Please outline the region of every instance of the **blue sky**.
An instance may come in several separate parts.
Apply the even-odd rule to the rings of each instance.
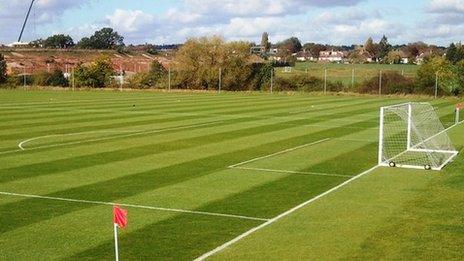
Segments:
[[[91,34],[96,30],[103,27],[112,27],[126,37],[126,43],[181,43],[187,38],[208,35],[221,35],[229,40],[259,41],[261,33],[265,31],[269,32],[271,41],[276,42],[293,35],[298,37],[304,42],[316,42],[332,44],[361,44],[371,35],[376,41],[385,33],[393,44],[420,41],[442,45],[464,40],[464,0],[392,0],[388,1],[374,0],[170,0],[36,0],[32,15],[23,39],[27,41],[57,33],[69,34],[76,40]],[[8,44],[16,40],[30,0],[0,0],[0,43]]]

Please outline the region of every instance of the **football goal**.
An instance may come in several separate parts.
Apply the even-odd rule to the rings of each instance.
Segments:
[[[432,170],[440,170],[453,159],[458,153],[454,147],[433,106],[428,103],[406,103],[381,108],[380,113],[379,152],[379,165],[383,166],[409,168]]]

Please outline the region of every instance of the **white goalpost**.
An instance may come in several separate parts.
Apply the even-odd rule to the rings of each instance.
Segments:
[[[454,147],[433,106],[428,103],[406,103],[384,107],[380,109],[379,154],[378,164],[382,166],[433,170],[440,170],[455,158],[458,153]]]

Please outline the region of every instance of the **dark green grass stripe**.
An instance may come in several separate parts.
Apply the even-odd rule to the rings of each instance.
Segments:
[[[94,199],[111,202],[120,199],[136,195],[145,192],[165,187],[189,180],[201,177],[215,172],[235,163],[259,156],[265,155],[273,151],[278,151],[282,149],[316,141],[328,137],[336,138],[353,133],[349,125],[346,126],[304,135],[245,149],[207,157],[147,171],[79,187],[69,189],[45,195],[52,197],[61,197],[79,199]],[[75,211],[82,208],[82,206],[70,203],[68,207],[57,210],[52,213],[39,209],[31,208],[31,202],[35,199],[26,199],[21,201],[0,206],[0,212],[11,211],[8,217],[4,215],[0,216],[0,224],[9,224],[0,228],[0,233],[4,233],[21,227]],[[273,204],[269,203],[270,209],[264,206],[258,210],[246,209],[240,210],[238,205],[236,214],[260,214],[258,216],[271,216],[282,211],[300,200],[299,198],[289,199],[289,205],[272,206]],[[229,205],[229,210],[232,210],[232,205]],[[25,216],[29,217],[26,219],[22,218]]]
[[[105,124],[94,126],[86,126],[70,128],[55,129],[52,133],[74,133],[86,131],[90,129],[93,131],[97,130],[108,129],[130,126],[140,125],[152,123],[160,123],[164,120],[159,120],[147,119],[149,120],[144,120],[128,122],[129,121],[118,123]],[[0,139],[7,140],[15,140],[25,138],[27,133],[27,137],[37,137],[52,134],[48,129],[43,131],[39,131],[23,133],[16,133],[0,135]],[[243,112],[249,112],[247,113],[262,111],[266,111],[269,109],[267,108],[258,107],[261,109],[250,109],[229,111],[223,115],[230,115],[239,114]],[[202,115],[182,116],[186,119],[202,118],[211,117],[211,116],[206,114]],[[282,105],[284,106],[273,107],[273,110],[284,109],[288,107],[288,105]],[[170,121],[165,120],[166,123]],[[181,116],[177,118],[182,118]]]
[[[0,183],[11,182],[9,181],[43,175],[48,175],[69,170],[74,170],[114,162],[128,160],[149,155],[159,154],[165,152],[201,146],[210,143],[217,143],[225,141],[229,139],[235,139],[293,128],[293,125],[302,125],[309,121],[305,120],[298,120],[288,121],[284,124],[280,123],[271,124],[231,131],[228,131],[215,134],[208,134],[203,136],[173,141],[157,144],[155,152],[152,144],[145,145],[131,148],[76,157],[34,164],[25,165],[18,167],[0,170]],[[351,112],[358,114],[364,113],[370,110],[370,108],[357,110]],[[347,117],[344,111],[342,116],[334,113],[330,119]],[[317,122],[318,118],[313,118],[311,122]],[[237,120],[232,120],[235,124],[244,118]],[[321,122],[326,119],[321,117],[319,120]]]
[[[250,229],[259,225],[261,223],[245,220],[235,220],[187,215],[181,215],[171,218],[146,227],[128,235],[123,233],[120,234],[121,260],[191,260],[216,247],[221,244]],[[107,242],[92,249],[87,250],[66,259],[75,260],[110,260],[114,259],[114,246]]]
[[[230,124],[235,123],[237,124],[240,123],[249,122],[254,120],[258,120],[262,118],[267,116],[271,119],[273,114],[270,114],[259,117],[247,117],[235,119],[233,119],[226,121]],[[295,125],[299,125],[297,124],[305,125],[304,120],[299,120],[296,122],[278,123],[280,124]],[[313,123],[317,123],[318,122],[317,118],[310,118],[312,119],[305,124]],[[101,142],[92,142],[92,144],[97,145]],[[60,149],[57,147],[55,148],[50,148],[47,150],[54,149]],[[326,118],[319,118],[319,122]],[[352,104],[349,105],[344,105],[348,107],[352,105]],[[115,135],[115,139],[119,138]],[[87,142],[82,142],[83,145]],[[147,134],[148,137],[151,134]],[[110,142],[108,141],[102,141],[105,142]],[[322,110],[326,110],[324,109],[319,109]],[[364,111],[365,110],[361,111],[364,112]],[[159,134],[154,134],[157,135]],[[34,153],[36,152],[35,150]],[[28,152],[23,152],[26,153]]]
[[[237,106],[231,106],[228,104],[222,108],[228,109],[232,108],[236,108],[251,107],[249,108],[255,107],[259,104],[276,104],[276,101],[271,101],[267,99],[263,99],[262,101],[258,101],[253,103],[245,104],[242,103]],[[185,112],[191,113],[196,112],[195,108],[198,106],[204,107],[204,105],[200,103],[199,105],[188,105],[170,104],[167,108],[175,109],[171,111],[176,113],[176,109],[181,108],[188,108],[188,110],[182,110]],[[162,111],[160,107],[156,106],[152,106],[146,107],[137,106],[135,111],[140,112],[152,112],[155,116],[160,110],[162,113],[167,112],[172,112],[170,111]],[[55,117],[54,112],[48,112],[45,114],[38,113],[38,111],[34,111],[34,118],[24,118],[26,119],[34,119],[42,117],[50,118],[51,117]],[[68,116],[79,116],[84,112],[77,111],[70,115],[66,114]],[[127,108],[132,110],[132,103],[129,103],[129,105],[125,105],[120,108]],[[96,110],[95,113],[103,114],[111,112],[105,111],[100,111]],[[111,113],[117,113],[116,107],[109,108],[115,112]],[[90,110],[87,108],[76,108],[76,110]],[[18,121],[24,119],[21,117],[19,118],[12,118]],[[56,117],[62,116],[62,113],[57,113]],[[218,104],[224,104],[224,102],[219,101]],[[93,114],[95,112],[88,112]],[[24,115],[24,113],[21,114]]]
[[[65,128],[49,130],[33,131],[32,132],[16,133],[0,135],[0,140],[16,140],[33,137],[38,137],[58,133],[58,134],[69,133],[78,133],[88,131],[93,131],[111,129],[137,126],[163,123],[180,122],[188,120],[206,119],[211,117],[207,115],[186,115],[188,116],[183,116],[160,119],[146,119],[131,121],[126,121],[103,124],[95,125],[91,125],[76,127]]]
[[[258,215],[263,216],[263,212],[270,216],[275,216],[345,181],[345,178],[291,175],[280,179],[267,183],[222,200],[216,201],[198,209],[202,211],[215,211],[221,213],[246,213],[249,215]],[[143,254],[158,258],[188,259],[192,259],[224,242],[227,242],[251,227],[244,223],[243,229],[236,229],[235,234],[229,235],[223,235],[222,238],[216,238],[211,236],[221,232],[214,229],[218,228],[214,224],[224,222],[221,220],[211,220],[207,226],[209,229],[205,231],[200,231],[196,230],[195,248],[190,247],[184,243],[182,238],[185,234],[178,227],[186,227],[191,228],[189,219],[195,218],[188,215],[181,215],[152,224],[151,224],[129,234],[125,234],[121,240],[122,244],[126,244],[126,248],[131,248],[133,243],[144,241],[147,244],[145,236],[153,233],[176,234],[172,237],[164,237],[147,243],[154,247],[147,247],[148,251]],[[96,247],[82,252],[74,256],[76,258],[82,258],[95,255],[103,257],[112,246],[112,241],[108,241]],[[137,252],[131,251],[125,254],[134,258],[141,257]],[[352,164],[348,171],[358,171],[359,167]],[[177,227],[169,226],[166,224],[177,224]],[[368,154],[375,155],[375,149]],[[371,164],[370,158],[364,159]],[[176,249],[182,249],[181,253],[174,250]],[[212,247],[208,244],[215,242]],[[373,149],[368,146],[364,149]],[[200,247],[203,251],[197,251]]]
[[[52,121],[43,121],[44,119],[48,119],[48,117],[43,118],[39,119],[40,121],[32,123],[16,124],[15,125],[3,126],[1,128],[2,132],[4,130],[18,129],[38,127],[50,127],[64,125],[86,123],[107,121],[114,120],[125,120],[129,119],[131,120],[141,118],[153,117],[155,115],[141,114],[110,114],[112,115],[98,116],[94,116],[92,115],[83,117],[82,115],[77,115],[72,117],[66,116],[68,117],[62,117],[62,120],[56,118]],[[152,121],[158,121],[158,118],[153,118]]]

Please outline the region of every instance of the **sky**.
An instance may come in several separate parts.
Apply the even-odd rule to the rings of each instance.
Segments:
[[[77,41],[103,27],[111,27],[124,36],[126,44],[152,43],[157,44],[181,43],[191,37],[219,35],[228,40],[242,40],[260,42],[261,34],[265,31],[269,33],[270,39],[274,43],[293,36],[299,37],[302,42],[314,42],[340,45],[363,44],[369,36],[378,41],[385,34],[393,45],[419,41],[446,46],[453,42],[464,41],[464,0],[271,0],[92,0],[36,0],[22,41],[29,41],[59,33],[69,34]],[[7,44],[17,41],[19,34],[30,0],[0,0],[0,43]]]

